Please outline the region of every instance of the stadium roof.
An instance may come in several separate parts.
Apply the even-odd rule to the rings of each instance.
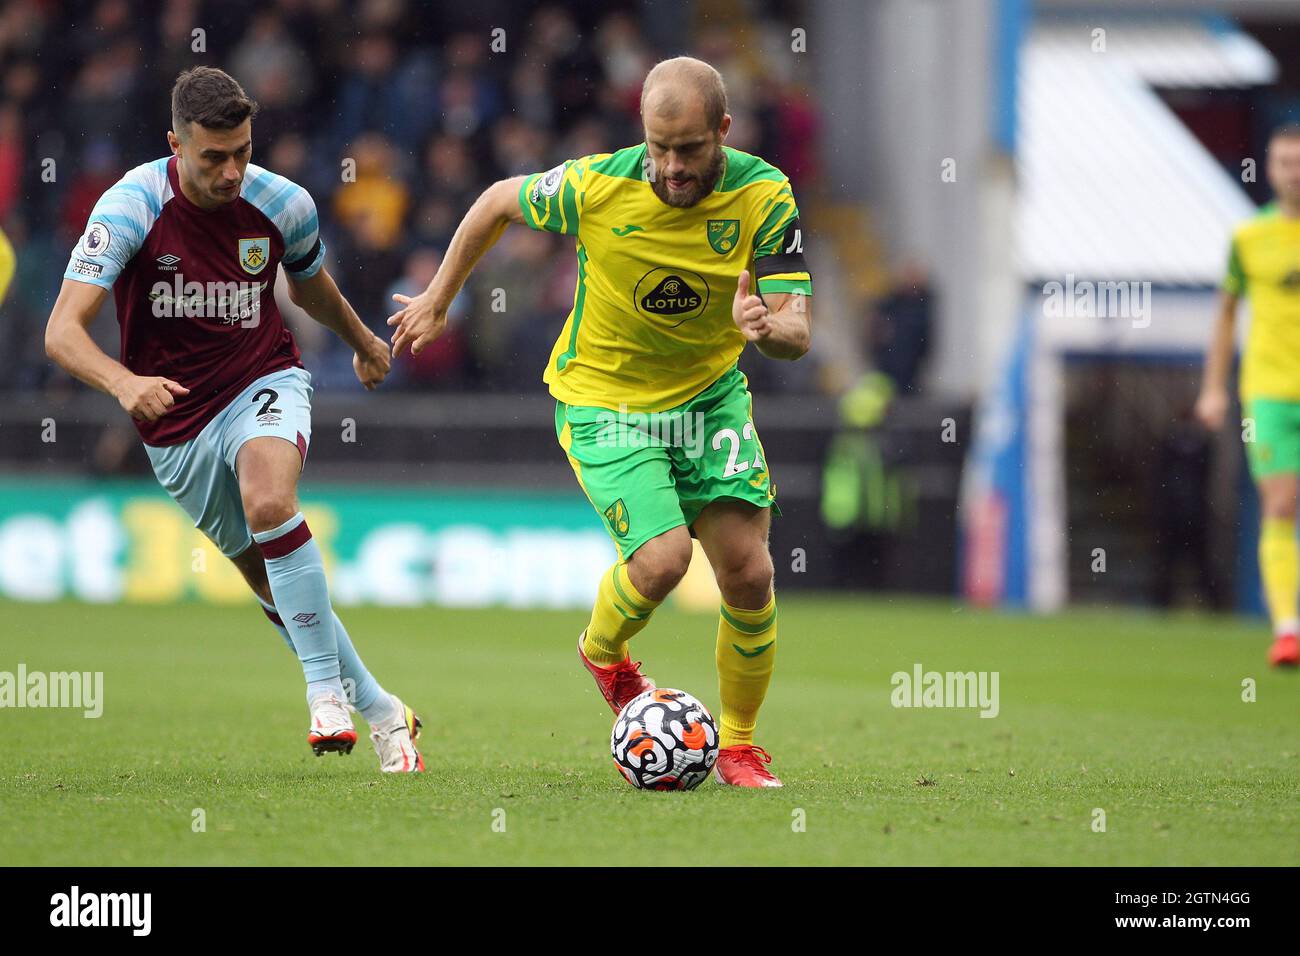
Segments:
[[[1025,281],[1057,280],[1069,273],[1083,278],[1139,280],[1180,285],[1217,284],[1222,278],[1230,229],[1255,209],[1239,182],[1215,160],[1152,89],[1250,87],[1274,81],[1277,63],[1255,40],[1223,21],[1201,18],[1145,20],[1107,21],[1104,52],[1093,52],[1095,23],[1064,18],[1039,21],[1026,40],[1020,60],[1017,239],[1018,266]]]

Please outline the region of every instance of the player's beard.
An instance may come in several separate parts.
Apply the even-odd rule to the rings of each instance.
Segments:
[[[675,191],[669,189],[666,178],[656,175],[651,182],[652,188],[657,197],[667,205],[678,208],[692,207],[712,192],[722,172],[725,160],[722,148],[719,143],[715,148],[713,155],[705,172],[699,176],[692,175],[691,180],[686,189]]]

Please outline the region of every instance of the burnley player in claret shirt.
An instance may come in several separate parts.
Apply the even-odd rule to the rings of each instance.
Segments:
[[[424,764],[415,744],[421,722],[401,700],[384,690],[363,665],[346,630],[331,606],[321,553],[299,508],[296,487],[310,444],[311,379],[272,296],[277,269],[287,272],[291,300],[353,348],[355,374],[368,390],[380,385],[390,369],[389,346],[364,326],[325,268],[315,203],[304,188],[251,162],[254,104],[235,80],[218,69],[199,67],[179,75],[172,92],[171,155],[136,167],[100,197],[72,254],[46,332],[47,355],[76,378],[114,397],[135,422],[159,481],[209,539],[239,568],[281,636],[302,662],[310,713],[308,743],[316,753],[349,753],[357,739],[349,707],[363,714],[384,772],[419,772]],[[86,331],[112,289],[122,341],[117,361],[100,350]]]

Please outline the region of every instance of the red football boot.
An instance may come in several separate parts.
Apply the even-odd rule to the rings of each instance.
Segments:
[[[751,745],[736,745],[720,749],[714,770],[719,783],[735,786],[779,788],[783,786],[782,782],[766,768],[765,764],[770,764],[772,758],[763,748]]]
[[[1300,666],[1300,642],[1295,634],[1285,634],[1277,637],[1270,651],[1269,658],[1270,664],[1276,667],[1295,667]]]
[[[651,679],[640,673],[640,662],[633,663],[629,657],[617,664],[606,667],[592,663],[586,656],[583,650],[585,630],[578,640],[578,651],[582,663],[595,679],[600,692],[615,714],[618,714],[627,703],[644,692],[655,689],[656,685]]]

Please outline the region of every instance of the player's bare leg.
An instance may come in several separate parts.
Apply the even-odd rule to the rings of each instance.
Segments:
[[[1298,477],[1295,473],[1279,473],[1260,478],[1257,483],[1261,512],[1261,527],[1259,556],[1261,572],[1275,638],[1269,657],[1271,665],[1294,667],[1300,664],[1300,623],[1297,610],[1300,588],[1300,547],[1297,543],[1296,528]]]
[[[339,646],[340,670],[353,707],[362,714],[371,727],[371,739],[379,757],[381,772],[422,772],[425,768],[423,757],[416,745],[423,724],[418,715],[396,695],[388,693],[369,672],[356,651],[342,622],[335,613],[333,621]],[[266,615],[292,652],[297,653],[292,640],[275,607],[260,548],[253,546],[231,559],[258,598]]]
[[[751,787],[781,787],[781,781],[766,768],[771,756],[752,742],[758,711],[764,699],[774,666],[776,635],[776,608],[773,587],[774,570],[767,543],[771,511],[737,499],[720,499],[705,507],[693,526],[713,569],[723,598],[716,647],[721,702],[720,725],[720,751],[715,770],[720,783]]]
[[[682,579],[688,568],[692,549],[689,533],[684,526],[677,526],[647,541],[638,548],[627,562],[617,564],[605,575],[589,627],[579,637],[578,648],[582,663],[593,676],[602,695],[615,713],[636,696],[655,687],[654,681],[639,672],[640,662],[632,662],[626,642],[645,625],[654,609]]]
[[[629,575],[634,586],[651,601],[663,601],[685,575],[689,566],[692,550],[690,535],[685,526],[678,526],[650,539],[634,553],[628,563]]]

